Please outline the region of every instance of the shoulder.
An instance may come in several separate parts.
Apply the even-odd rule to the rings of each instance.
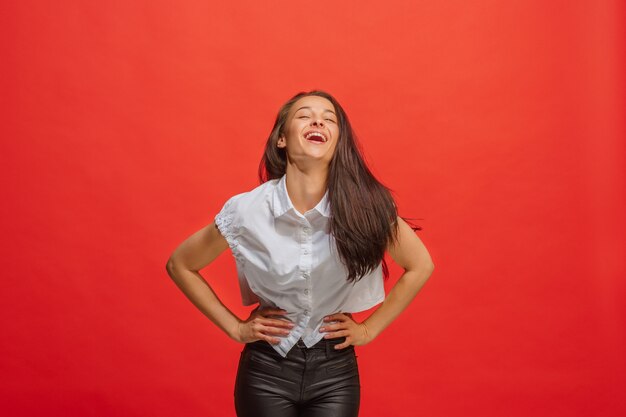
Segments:
[[[278,179],[274,179],[259,185],[251,190],[234,195],[227,200],[220,212],[227,212],[232,215],[240,214],[239,215],[245,214],[251,210],[258,211],[259,207],[263,207],[264,202],[269,202],[269,200],[273,195],[274,191],[279,180]]]
[[[214,223],[220,233],[224,236],[234,253],[239,253],[237,247],[240,243],[238,237],[244,224],[249,223],[255,224],[264,218],[270,215],[271,211],[270,205],[277,180],[270,180],[249,191],[237,194],[229,198],[218,213],[214,216]]]

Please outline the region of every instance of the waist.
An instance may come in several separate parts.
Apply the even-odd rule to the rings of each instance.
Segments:
[[[340,338],[326,339],[322,339],[312,346],[311,347],[307,347],[303,340],[300,338],[294,346],[301,349],[327,349],[328,347],[332,347],[345,341],[347,339],[344,337],[338,337]]]
[[[321,350],[334,349],[334,346],[341,343],[347,339],[344,337],[337,338],[327,339],[322,339],[312,346],[308,348],[301,337],[293,347],[305,350],[317,349]],[[262,340],[257,341],[248,343],[250,345],[257,347],[261,347],[273,346],[266,341]]]

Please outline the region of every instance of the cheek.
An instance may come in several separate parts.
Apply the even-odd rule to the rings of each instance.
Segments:
[[[293,137],[296,138],[298,137],[302,128],[296,123],[292,123],[290,126],[288,133]]]
[[[289,126],[284,132],[284,136],[285,142],[290,142],[293,140],[294,134],[294,130],[292,126]]]

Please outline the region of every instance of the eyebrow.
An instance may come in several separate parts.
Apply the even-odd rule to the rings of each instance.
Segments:
[[[311,110],[311,107],[307,106],[299,108],[294,112],[294,114],[298,111],[302,109],[307,109]],[[336,116],[335,112],[331,110],[325,109],[324,112],[328,112],[332,113]]]

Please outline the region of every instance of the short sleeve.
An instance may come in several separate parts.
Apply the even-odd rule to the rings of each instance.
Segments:
[[[233,254],[237,261],[241,261],[243,260],[238,249],[239,243],[238,239],[241,222],[241,217],[239,213],[237,201],[241,195],[236,195],[227,200],[214,219],[215,225],[226,240]]]
[[[238,278],[243,305],[250,305],[259,302],[258,298],[252,291],[245,276],[245,256],[242,251],[242,239],[245,240],[241,235],[242,221],[241,202],[240,198],[246,194],[243,193],[230,198],[214,218],[215,225],[227,241],[235,260]]]

